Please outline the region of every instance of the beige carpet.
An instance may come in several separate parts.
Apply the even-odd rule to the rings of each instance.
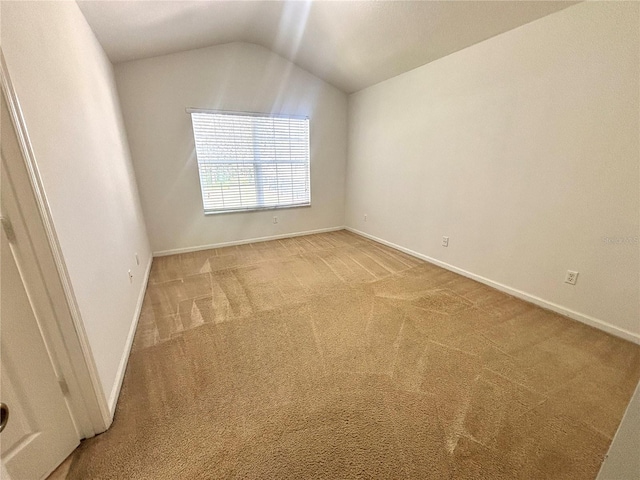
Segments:
[[[640,374],[639,347],[345,231],[341,231],[155,259],[139,325],[112,429],[83,443],[73,456],[68,479],[199,479],[203,478],[326,479],[370,478],[391,479],[594,479]]]

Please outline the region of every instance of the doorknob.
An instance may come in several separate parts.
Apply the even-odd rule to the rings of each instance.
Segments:
[[[2,432],[5,428],[9,418],[9,410],[8,406],[4,403],[0,403],[0,432]]]

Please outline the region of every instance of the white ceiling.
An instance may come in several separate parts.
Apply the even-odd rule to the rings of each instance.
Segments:
[[[241,41],[259,44],[277,53],[348,93],[359,90],[569,6],[576,2],[554,1],[311,1],[107,1],[77,1],[82,11],[111,60],[115,63],[236,41]]]

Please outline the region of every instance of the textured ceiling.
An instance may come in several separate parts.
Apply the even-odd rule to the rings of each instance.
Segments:
[[[336,1],[218,1],[78,1],[79,6],[111,60],[115,63],[236,41],[241,41],[259,44],[277,53],[348,93],[364,88],[576,3],[563,1]]]

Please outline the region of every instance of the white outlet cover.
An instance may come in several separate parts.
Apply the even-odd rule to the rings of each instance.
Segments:
[[[566,274],[565,281],[565,283],[572,285],[575,285],[577,281],[577,278],[579,274],[580,273],[576,271],[572,271],[568,270]]]
[[[442,246],[444,247],[448,247],[449,239],[449,237],[447,236],[443,236],[442,239]]]

